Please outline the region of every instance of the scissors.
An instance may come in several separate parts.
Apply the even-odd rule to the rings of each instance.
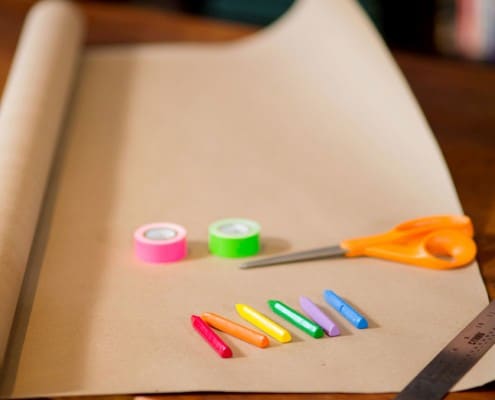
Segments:
[[[465,266],[475,259],[476,251],[476,245],[473,240],[473,226],[469,217],[462,215],[437,215],[407,221],[400,224],[388,232],[371,236],[341,241],[338,245],[320,248],[278,256],[265,258],[244,263],[240,268],[249,268],[336,257],[350,257],[365,256],[379,258],[434,269],[449,269]]]

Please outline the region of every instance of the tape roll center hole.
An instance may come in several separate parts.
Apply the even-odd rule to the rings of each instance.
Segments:
[[[250,228],[248,225],[241,223],[236,222],[234,223],[227,223],[222,225],[218,227],[218,230],[222,233],[229,236],[240,236],[248,234],[250,232]]]
[[[177,231],[171,228],[165,227],[159,227],[155,228],[152,228],[147,230],[144,234],[145,237],[150,240],[160,241],[165,240],[169,240],[174,238],[178,235]]]

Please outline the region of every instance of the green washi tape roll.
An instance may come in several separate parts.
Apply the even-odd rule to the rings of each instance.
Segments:
[[[230,218],[217,221],[213,223],[209,226],[209,249],[212,254],[223,257],[234,258],[251,256],[257,254],[260,249],[260,228],[259,224],[251,220],[235,218]]]

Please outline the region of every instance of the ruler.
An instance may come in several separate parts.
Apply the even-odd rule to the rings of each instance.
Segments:
[[[433,359],[398,395],[394,400],[438,400],[443,398],[449,391],[476,363],[491,347],[495,342],[495,299],[476,317],[443,349]]]

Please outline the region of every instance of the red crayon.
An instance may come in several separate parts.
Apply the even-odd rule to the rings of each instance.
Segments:
[[[232,350],[228,346],[200,317],[196,315],[191,315],[191,322],[194,328],[205,340],[222,358],[232,358]]]

